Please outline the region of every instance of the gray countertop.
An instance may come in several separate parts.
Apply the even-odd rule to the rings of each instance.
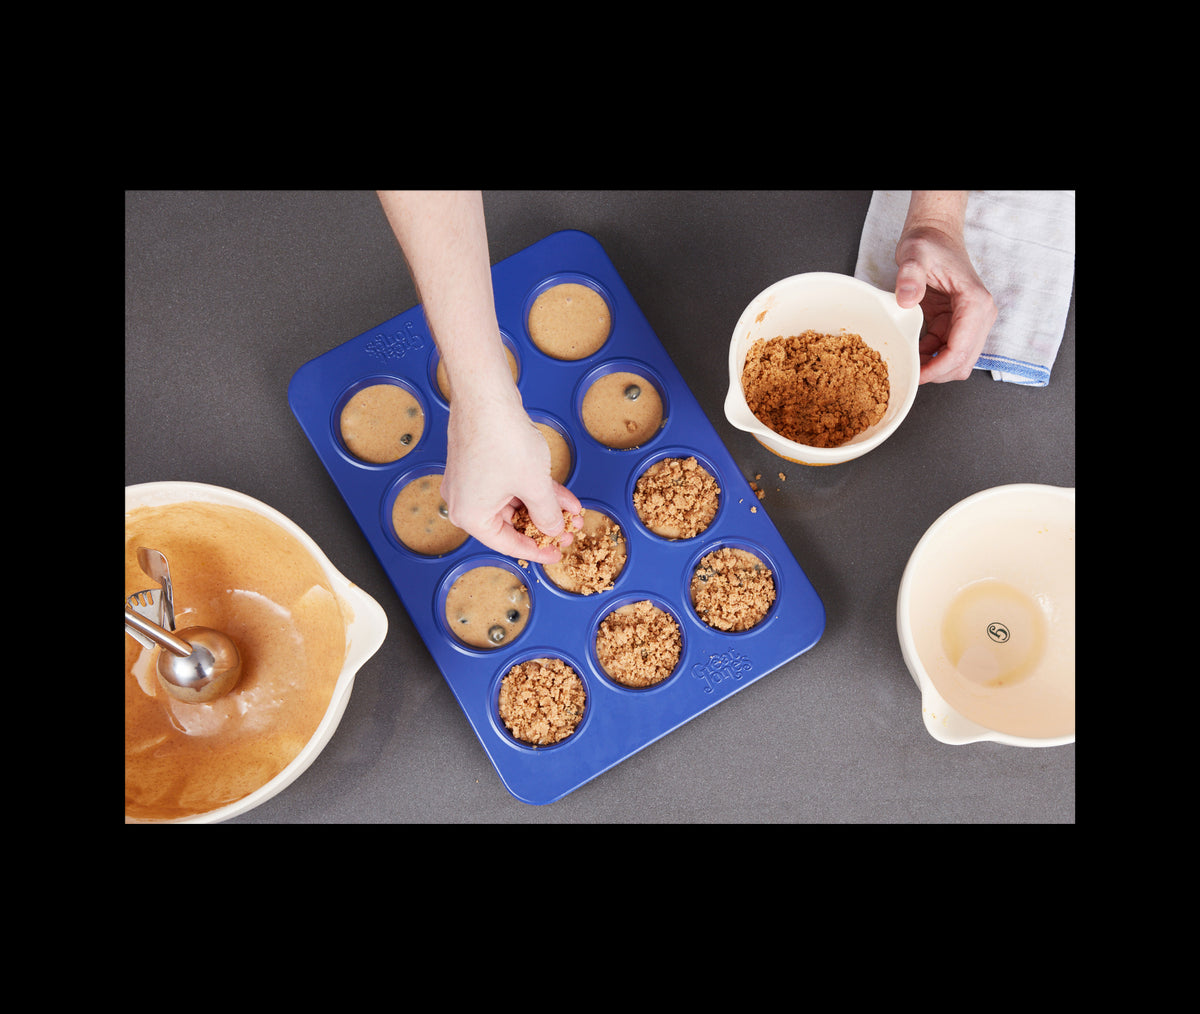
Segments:
[[[965,382],[923,386],[903,427],[878,449],[848,464],[813,469],[779,460],[723,418],[728,341],[741,310],[761,289],[790,274],[819,270],[852,274],[870,191],[484,192],[493,264],[560,229],[580,229],[598,239],[745,475],[763,474],[764,506],[825,604],[827,625],[817,646],[547,807],[520,803],[507,793],[368,544],[288,407],[287,384],[300,365],[416,304],[408,272],[373,191],[146,191],[126,193],[125,484],[182,479],[230,487],[263,501],[293,519],[321,546],[336,567],[380,602],[390,619],[386,643],[360,671],[340,727],[314,765],[283,793],[235,821],[239,823],[434,822],[549,823],[620,822],[1075,822],[1075,746],[1024,749],[988,743],[948,747],[925,731],[918,692],[903,663],[895,631],[896,592],[907,558],[924,531],[945,509],[974,492],[1011,482],[1075,486],[1075,302],[1049,386],[1037,390],[996,382],[979,370]],[[190,377],[213,384],[220,395],[211,407],[179,393]]]

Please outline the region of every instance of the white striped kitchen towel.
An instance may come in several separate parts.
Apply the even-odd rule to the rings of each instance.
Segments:
[[[1073,287],[1075,252],[1075,191],[970,191],[967,205],[964,239],[972,263],[997,305],[998,317],[975,368],[991,370],[993,379],[1030,386],[1046,386],[1062,339]],[[864,225],[855,276],[885,290],[894,290],[897,268],[894,255],[909,205],[910,191],[874,191]]]

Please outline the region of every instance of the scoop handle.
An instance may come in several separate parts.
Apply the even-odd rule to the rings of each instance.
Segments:
[[[190,656],[193,650],[190,644],[171,632],[126,607],[125,612],[125,625],[132,627],[174,654],[184,658]]]

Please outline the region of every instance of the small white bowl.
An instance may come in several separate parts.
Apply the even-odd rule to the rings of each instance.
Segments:
[[[879,446],[898,428],[913,404],[919,382],[920,363],[918,345],[924,315],[919,306],[903,310],[893,294],[846,275],[818,272],[794,275],[769,286],[748,305],[734,329],[729,352],[729,387],[725,403],[725,416],[734,427],[749,432],[773,453],[790,461],[811,465],[827,465],[849,461]],[[881,420],[839,447],[814,447],[792,441],[771,430],[751,413],[740,383],[747,353],[756,340],[798,335],[808,329],[825,334],[854,333],[881,355],[888,367],[890,391],[888,408]]]
[[[1026,747],[1063,745],[1075,741],[1075,489],[1044,485],[1015,484],[988,489],[962,500],[938,518],[915,547],[900,583],[897,607],[897,628],[903,658],[921,693],[925,726],[933,738],[952,745],[986,740]]]
[[[308,742],[288,765],[272,779],[240,800],[214,810],[184,818],[162,821],[145,821],[126,819],[126,823],[213,823],[224,821],[249,811],[283,791],[308,768],[333,736],[348,703],[357,671],[381,646],[388,630],[386,613],[378,603],[339,572],[315,542],[289,518],[260,501],[230,489],[200,483],[167,481],[128,486],[125,490],[125,511],[145,506],[162,506],[176,503],[202,502],[248,509],[272,521],[302,544],[318,564],[341,601],[346,621],[346,658],[325,714]]]

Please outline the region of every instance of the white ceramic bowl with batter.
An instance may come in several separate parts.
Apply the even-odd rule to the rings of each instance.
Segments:
[[[729,351],[729,386],[725,403],[725,416],[734,427],[750,433],[772,452],[786,460],[811,465],[825,465],[847,462],[879,446],[899,427],[914,402],[919,381],[920,363],[918,345],[924,315],[919,306],[903,310],[897,303],[894,294],[852,277],[835,273],[817,272],[794,275],[769,286],[747,306],[733,331]],[[838,447],[816,447],[795,442],[771,430],[750,411],[742,387],[742,373],[748,351],[757,340],[798,335],[809,329],[824,334],[852,333],[860,335],[865,343],[880,354],[887,365],[890,390],[888,407],[881,420]]]
[[[302,545],[318,565],[341,602],[346,620],[346,653],[344,663],[325,713],[313,734],[295,758],[271,780],[238,801],[207,812],[175,820],[157,821],[152,823],[214,823],[224,821],[249,811],[283,791],[309,767],[334,735],[349,700],[357,672],[382,644],[388,629],[386,614],[377,602],[338,571],[316,543],[296,524],[277,510],[249,496],[230,489],[201,483],[169,481],[125,487],[125,508],[127,512],[138,507],[190,502],[211,503],[250,510],[273,522]],[[127,823],[142,823],[127,818]]]
[[[991,488],[964,499],[939,517],[915,547],[900,583],[897,607],[897,628],[903,658],[921,693],[924,722],[929,733],[944,744],[963,744],[987,740],[1025,747],[1064,745],[1075,740],[1075,489],[1035,484],[1014,484]]]

